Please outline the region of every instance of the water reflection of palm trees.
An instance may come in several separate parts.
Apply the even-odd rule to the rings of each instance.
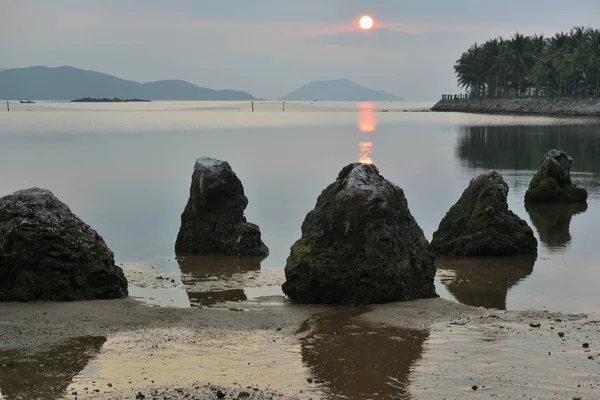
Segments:
[[[182,275],[181,279],[192,305],[211,305],[231,301],[242,301],[247,299],[243,288],[245,280],[249,279],[248,274],[256,273],[260,271],[261,258],[247,257],[242,258],[234,257],[203,257],[187,257],[178,260]]]
[[[461,303],[471,306],[505,310],[508,291],[531,274],[536,260],[531,257],[510,257],[506,258],[478,258],[450,259],[442,258],[437,260],[438,276],[451,294]]]
[[[570,226],[572,216],[585,212],[587,209],[587,203],[580,203],[576,204],[526,204],[526,209],[539,235],[540,239],[549,250],[553,251],[567,248],[571,243]]]
[[[371,133],[375,131],[377,124],[374,107],[374,104],[370,102],[360,102],[358,112],[358,127],[361,132],[366,133]],[[365,164],[373,164],[373,160],[371,154],[373,146],[373,143],[368,141],[361,141],[359,144],[360,153],[358,162]]]
[[[573,167],[575,171],[599,173],[600,169],[600,132],[595,125],[535,125],[517,126],[506,125],[502,126],[467,126],[462,128],[462,134],[458,136],[457,151],[457,156],[472,168],[520,170],[535,170],[539,167],[540,161],[549,149],[558,148],[566,152],[575,160]]]
[[[426,331],[393,328],[365,327],[352,322],[352,318],[367,310],[353,309],[346,309],[318,316],[304,324],[301,330],[309,333],[301,340],[302,359],[318,385],[322,382],[322,388],[328,398],[340,398],[361,400],[371,398],[377,392],[377,398],[392,399],[411,399],[408,389],[411,366],[422,356],[424,343],[430,334]]]
[[[96,357],[106,341],[106,337],[84,337],[71,340],[64,344],[44,349],[42,351],[33,353],[28,350],[0,350],[0,391],[6,400],[17,399],[29,399],[52,400],[63,397],[74,377],[82,371],[92,359]]]

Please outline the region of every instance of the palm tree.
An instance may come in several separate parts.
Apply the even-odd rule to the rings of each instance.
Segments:
[[[590,73],[594,74],[596,79],[595,97],[599,96],[600,92],[600,30],[596,29],[589,32],[589,45],[588,49],[589,59],[589,69]]]
[[[485,96],[489,97],[506,96],[520,96],[526,93],[530,95],[562,96],[566,93],[581,94],[585,91],[586,96],[594,86],[596,95],[600,94],[600,30],[576,26],[567,33],[561,32],[547,39],[542,35],[526,36],[517,32],[508,39],[498,38],[489,40],[482,44],[475,43],[463,54],[454,66],[459,85],[472,96]]]

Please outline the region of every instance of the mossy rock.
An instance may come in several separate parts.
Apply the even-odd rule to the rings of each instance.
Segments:
[[[586,190],[575,185],[571,182],[570,172],[573,161],[565,152],[553,149],[546,154],[543,159],[540,167],[531,181],[525,196],[525,203],[581,203],[587,200],[588,194]]]
[[[176,241],[175,250],[178,255],[199,255],[256,256],[265,257],[269,254],[268,249],[261,239],[261,233],[258,226],[247,221],[244,215],[244,211],[248,203],[242,184],[227,162],[205,157],[197,160],[193,172],[189,199],[181,218],[181,226]]]
[[[442,220],[437,231],[433,235],[431,247],[435,254],[453,257],[505,256],[532,255],[537,254],[537,241],[532,230],[525,221],[508,209],[507,198],[509,187],[497,172],[493,171],[481,175],[473,179],[458,201],[449,211]]]
[[[308,213],[302,226],[302,237],[293,245],[285,267],[286,281],[282,287],[284,292],[293,300],[300,303],[359,304],[382,303],[436,297],[434,285],[435,268],[434,259],[423,233],[409,211],[407,201],[402,190],[381,176],[375,166],[355,163],[347,166],[341,171],[336,181],[325,189],[319,197],[315,209]]]
[[[31,188],[0,198],[0,301],[34,301],[38,300],[65,301],[122,298],[128,295],[127,282],[121,269],[115,265],[112,251],[108,248],[100,235],[71,212],[67,205],[61,202],[47,189]]]

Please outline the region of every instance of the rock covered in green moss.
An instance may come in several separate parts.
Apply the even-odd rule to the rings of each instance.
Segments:
[[[539,169],[533,178],[526,193],[525,198],[526,203],[578,203],[587,201],[588,194],[586,190],[578,187],[571,182],[570,172],[573,161],[565,152],[556,149],[552,149],[544,156]]]
[[[503,256],[532,255],[537,254],[537,242],[532,230],[525,221],[508,209],[507,198],[509,187],[497,172],[493,171],[481,175],[473,179],[458,201],[449,211],[442,220],[437,231],[433,235],[431,247],[435,254],[453,257],[484,256]]]
[[[435,271],[434,258],[422,231],[412,216],[402,189],[382,177],[375,166],[355,163],[343,168],[336,181],[327,187],[318,198],[314,209],[307,214],[302,226],[302,236],[292,247],[285,269],[286,281],[282,287],[285,294],[299,303],[354,304],[380,303],[436,297],[434,282]]]
[[[181,218],[181,225],[175,245],[175,250],[178,255],[219,255],[242,256],[258,256],[267,257],[268,249],[261,239],[260,229],[257,225],[247,222],[244,213],[248,202],[242,184],[227,162],[204,157],[196,161],[193,173],[189,199]]]
[[[38,300],[65,301],[122,298],[128,295],[127,282],[121,269],[115,265],[113,254],[100,235],[71,212],[68,206],[60,201],[48,190],[37,188],[30,188],[0,198],[0,301],[34,301]]]

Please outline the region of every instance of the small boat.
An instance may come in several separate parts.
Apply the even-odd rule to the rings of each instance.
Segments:
[[[20,100],[20,103],[25,104],[35,104],[35,102],[31,100]]]

